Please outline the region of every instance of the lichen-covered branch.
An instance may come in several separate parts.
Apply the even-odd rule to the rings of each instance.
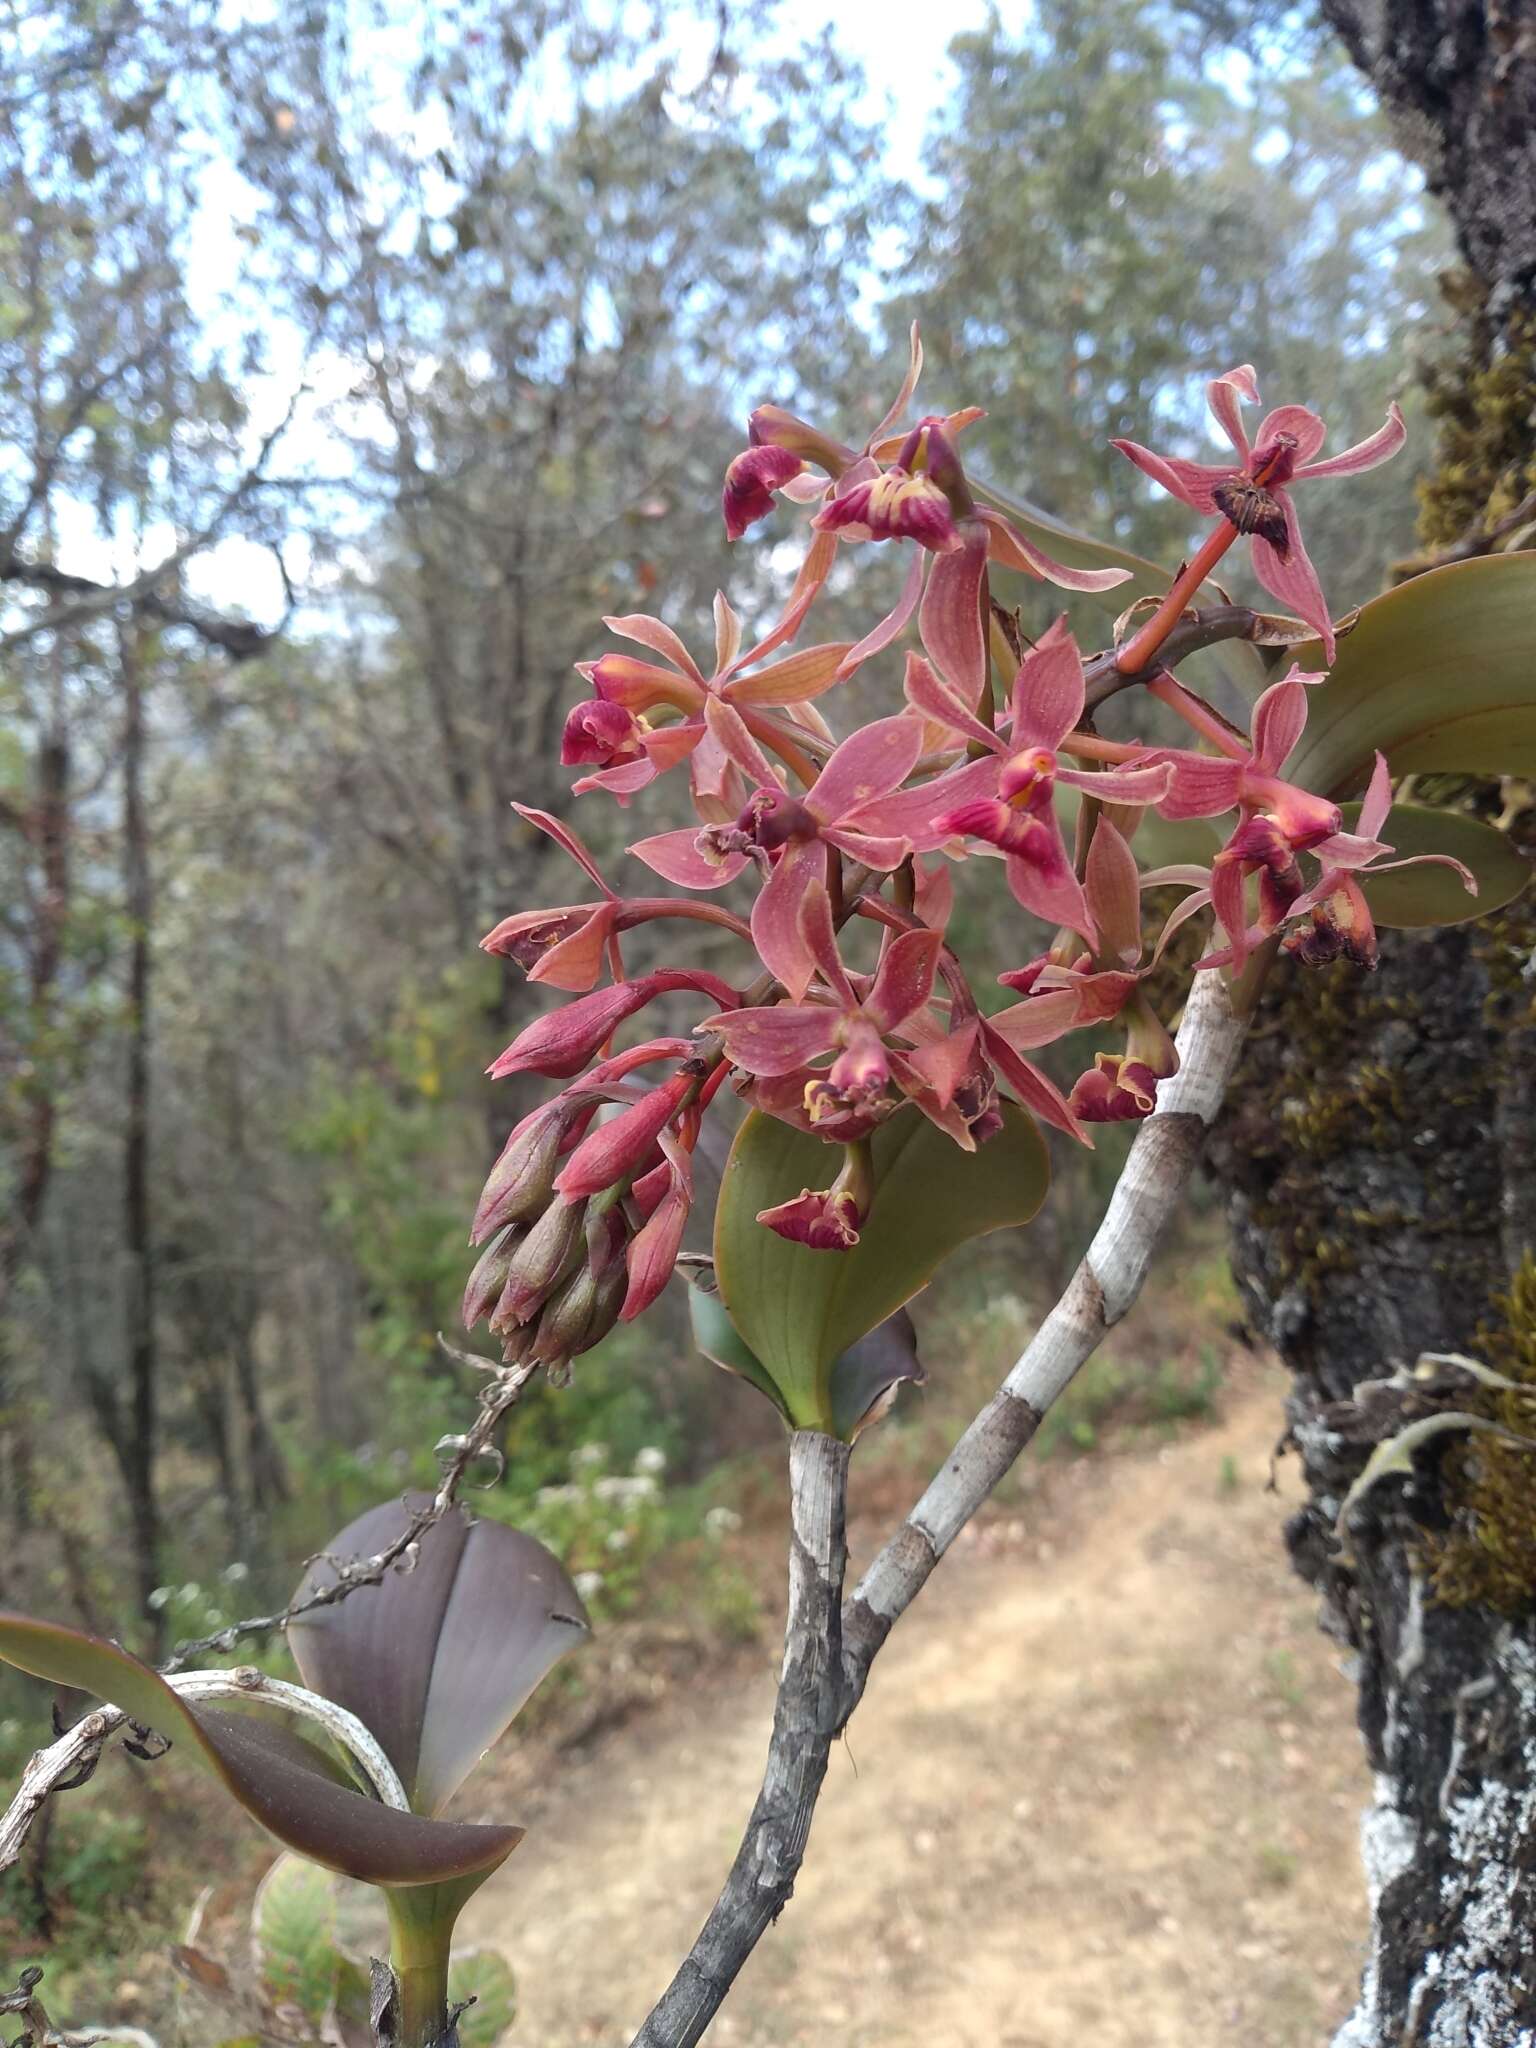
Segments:
[[[1179,1036],[1180,1072],[1160,1088],[1158,1111],[1142,1125],[1097,1233],[1071,1282],[999,1389],[965,1431],[922,1497],[864,1574],[843,1619],[849,1713],[863,1690],[873,1657],[959,1533],[1029,1442],[1051,1404],[1136,1300],[1163,1232],[1176,1210],[1221,1103],[1246,1025],[1220,975],[1207,972],[1195,981]]]
[[[366,1558],[328,1559],[336,1576],[275,1613],[245,1618],[203,1638],[181,1643],[162,1669],[167,1676],[183,1670],[198,1657],[229,1652],[242,1640],[275,1632],[306,1612],[338,1603],[361,1586],[380,1583],[386,1572],[402,1561],[420,1537],[452,1508],[472,1466],[482,1458],[498,1456],[494,1441],[500,1423],[539,1368],[536,1361],[504,1367],[474,1355],[455,1351],[453,1355],[490,1375],[480,1397],[479,1411],[470,1430],[439,1445],[448,1455],[437,1492],[425,1506],[412,1512],[401,1533],[379,1552]]]
[[[791,1440],[792,1545],[786,1650],[763,1784],[725,1887],[687,1958],[632,2042],[632,2048],[691,2048],[701,2037],[752,1949],[788,1900],[800,1865],[833,1740],[859,1703],[873,1658],[952,1542],[1027,1444],[1047,1409],[1137,1297],[1164,1229],[1177,1208],[1219,1106],[1247,1024],[1219,974],[1197,976],[1179,1035],[1180,1073],[1161,1089],[1159,1110],[1141,1128],[1098,1233],[1071,1284],[996,1394],[965,1432],[911,1514],[878,1556],[846,1607],[839,1611],[844,1561],[843,1504],[848,1448],[815,1433],[798,1431]]]
[[[840,1614],[846,1565],[845,1502],[849,1447],[816,1431],[798,1431],[790,1439],[791,1544],[785,1650],[764,1779],[725,1886],[681,1968],[635,2037],[631,2048],[689,2048],[702,2037],[752,1949],[789,1899],[799,1870],[833,1741],[844,1717]]]

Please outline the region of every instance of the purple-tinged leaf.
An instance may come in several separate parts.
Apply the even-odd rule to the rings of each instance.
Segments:
[[[62,1625],[0,1614],[0,1657],[35,1676],[92,1693],[172,1741],[179,1740],[218,1777],[246,1811],[288,1847],[340,1873],[385,1887],[478,1884],[505,1860],[525,1832],[517,1826],[445,1822],[386,1806],[341,1782],[341,1768],[314,1744],[261,1718],[188,1704],[149,1667],[117,1645]]]
[[[314,1610],[290,1624],[288,1637],[306,1684],[355,1713],[378,1737],[419,1812],[437,1813],[493,1744],[556,1661],[590,1632],[586,1612],[565,1570],[545,1547],[530,1536],[455,1508],[420,1536],[414,1569],[390,1571],[379,1585],[361,1587],[336,1604]],[[374,1555],[398,1537],[425,1495],[374,1508],[347,1527],[328,1547],[337,1558]],[[335,1580],[334,1567],[320,1560],[305,1574],[297,1599]]]

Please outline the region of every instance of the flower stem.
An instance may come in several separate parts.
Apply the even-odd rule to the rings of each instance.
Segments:
[[[1154,614],[1116,654],[1114,667],[1121,675],[1135,675],[1146,669],[1206,579],[1239,535],[1237,528],[1224,518],[1176,580]]]
[[[1148,691],[1171,709],[1198,733],[1229,758],[1247,760],[1250,751],[1241,734],[1237,732],[1208,705],[1164,670],[1147,684]]]
[[[421,1914],[415,1901],[402,1905],[409,1894],[392,1889],[385,1892],[390,1924],[390,1959],[398,1987],[399,2048],[432,2048],[447,2031],[447,1976],[453,1915]]]

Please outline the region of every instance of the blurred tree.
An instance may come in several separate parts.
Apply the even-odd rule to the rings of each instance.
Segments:
[[[1231,1194],[1236,1270],[1255,1319],[1295,1375],[1287,1411],[1311,1496],[1287,1532],[1297,1566],[1323,1595],[1325,1623],[1358,1657],[1360,1725],[1377,1790],[1364,1827],[1372,1921],[1360,2001],[1336,2048],[1383,2048],[1409,2039],[1459,2048],[1506,2048],[1536,2027],[1536,1982],[1530,1948],[1528,1761],[1536,1739],[1529,1459],[1493,1460],[1472,1449],[1423,1458],[1410,1488],[1384,1490],[1356,1533],[1353,1569],[1341,1569],[1331,1535],[1338,1504],[1380,1430],[1354,1392],[1425,1350],[1471,1353],[1528,1382],[1532,1370],[1536,1034],[1529,991],[1536,917],[1529,895],[1484,926],[1388,935],[1373,984],[1301,989],[1281,975],[1248,1053],[1217,1166]],[[1368,8],[1327,0],[1323,11],[1380,95],[1402,147],[1418,160],[1453,222],[1461,264],[1444,282],[1461,321],[1455,354],[1429,366],[1430,406],[1441,427],[1437,463],[1423,490],[1423,553],[1402,574],[1536,538],[1536,182],[1536,62],[1528,21],[1485,5]],[[1520,843],[1534,845],[1528,786],[1478,789],[1457,781],[1438,794],[1505,816]],[[1503,1419],[1528,1426],[1529,1401],[1517,1394]]]
[[[969,431],[983,471],[1058,515],[1160,559],[1174,556],[1189,534],[1187,513],[1143,481],[1107,444],[1162,415],[1196,454],[1206,432],[1203,380],[1240,361],[1254,361],[1268,398],[1304,401],[1321,411],[1342,443],[1377,424],[1390,396],[1407,396],[1407,338],[1425,316],[1429,271],[1447,247],[1348,66],[1337,57],[1192,45],[1185,9],[1108,0],[1044,0],[1017,43],[996,23],[954,43],[962,87],[926,156],[932,186],[898,312],[921,314],[943,401],[985,404],[992,417]],[[1406,462],[1378,472],[1346,506],[1321,506],[1314,527],[1342,604],[1371,594],[1401,543],[1412,503],[1414,472]]]

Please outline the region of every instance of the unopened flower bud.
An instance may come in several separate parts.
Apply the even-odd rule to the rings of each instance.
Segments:
[[[697,1079],[685,1069],[615,1116],[599,1122],[576,1149],[554,1183],[559,1192],[569,1198],[592,1195],[617,1183],[642,1164],[655,1145],[658,1136],[674,1116]]]
[[[531,1113],[513,1130],[481,1194],[472,1224],[471,1245],[479,1245],[508,1222],[531,1222],[545,1210],[552,1196],[559,1148],[570,1121],[569,1107],[559,1099]]]
[[[551,1202],[521,1242],[511,1262],[508,1278],[489,1328],[498,1336],[512,1324],[527,1322],[575,1267],[584,1249],[583,1226],[586,1204],[556,1200]]]
[[[524,1234],[516,1225],[507,1225],[491,1242],[474,1268],[466,1285],[461,1308],[461,1318],[464,1329],[470,1330],[495,1307],[505,1288],[513,1258]]]

